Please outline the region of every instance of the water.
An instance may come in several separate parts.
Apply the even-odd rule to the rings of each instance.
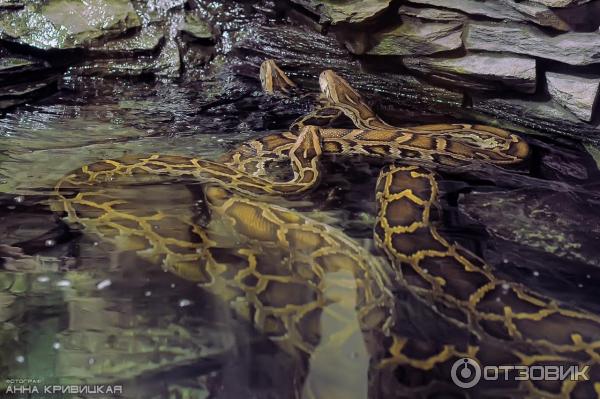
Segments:
[[[212,159],[255,134],[249,128],[269,115],[239,117],[239,104],[230,105],[224,118],[210,115],[221,113],[218,108],[205,113],[197,112],[197,105],[210,94],[200,86],[163,82],[148,83],[79,81],[73,92],[65,90],[40,104],[24,107],[9,114],[0,121],[2,136],[2,244],[19,244],[29,255],[13,252],[2,273],[2,375],[12,379],[29,378],[44,384],[125,384],[127,397],[171,397],[207,395],[208,390],[229,397],[259,392],[287,396],[290,389],[288,377],[280,381],[268,374],[281,372],[278,362],[288,369],[283,375],[297,375],[296,360],[253,330],[246,320],[232,319],[227,305],[194,284],[162,271],[160,265],[119,250],[96,237],[66,227],[49,211],[47,198],[60,177],[83,164],[106,158],[118,158],[127,154],[155,153],[192,155]],[[179,196],[183,188],[161,184],[147,189],[157,207],[176,209],[174,199],[183,203],[188,198]],[[320,210],[310,201],[296,203],[322,220],[344,222],[338,209]],[[314,362],[315,367],[306,384],[323,391],[323,373],[330,359],[321,360],[317,351]],[[361,358],[362,369],[369,361],[358,347],[341,354],[342,358]],[[253,101],[268,104],[273,101],[259,93]],[[331,186],[318,194],[334,200]],[[253,375],[251,370],[268,368],[274,371]],[[364,377],[355,381],[363,391],[366,387]],[[321,320],[326,333],[328,316]],[[362,342],[359,333],[351,342]],[[164,382],[156,386],[158,376]],[[284,117],[279,124],[289,123]]]
[[[2,375],[9,377],[34,377],[48,383],[76,381],[96,383],[126,381],[156,373],[163,374],[188,367],[210,371],[215,358],[235,351],[233,326],[214,324],[213,312],[219,313],[219,305],[211,298],[206,298],[195,285],[175,278],[154,265],[145,265],[137,259],[122,257],[96,238],[82,236],[66,242],[60,237],[41,240],[46,247],[32,258],[13,262],[2,275]],[[129,152],[140,153],[154,151],[207,155],[221,152],[229,140],[218,141],[207,134],[193,136],[196,130],[186,119],[194,101],[186,100],[186,90],[171,84],[140,85],[131,97],[124,96],[118,85],[110,85],[111,96],[99,96],[95,90],[89,91],[90,100],[68,93],[50,100],[48,105],[32,106],[13,113],[2,119],[2,191],[6,193],[7,202],[3,209],[3,221],[10,220],[12,224],[3,223],[2,243],[13,243],[34,238],[57,226],[43,204],[29,207],[29,203],[45,196],[60,176],[82,164],[104,157],[117,157]],[[139,392],[164,397],[170,389],[204,390],[202,383],[191,381],[178,388],[175,383],[153,391],[150,384]],[[154,88],[155,95],[144,96],[149,88]],[[40,209],[40,214],[31,211],[34,206]]]
[[[160,263],[123,251],[75,226],[66,226],[48,209],[48,198],[56,182],[67,172],[97,160],[146,153],[191,155],[212,160],[251,137],[282,130],[308,109],[309,99],[276,100],[261,93],[258,80],[242,66],[239,75],[220,57],[193,79],[178,82],[81,79],[67,75],[63,82],[64,90],[42,102],[17,109],[0,119],[0,250],[6,257],[0,276],[0,376],[10,378],[31,378],[45,384],[123,384],[125,397],[164,398],[254,398],[329,397],[364,397],[370,388],[368,350],[356,324],[349,329],[341,347],[326,338],[337,333],[338,314],[351,320],[353,304],[342,306],[332,300],[321,313],[318,331],[323,338],[312,356],[298,356],[254,329],[248,320],[234,315],[222,297],[161,269]],[[556,138],[528,137],[534,151],[529,163],[513,170],[465,168],[444,174],[441,187],[444,192],[444,234],[485,257],[507,280],[515,280],[578,307],[599,313],[600,303],[594,289],[599,281],[597,246],[600,242],[598,166],[582,145]],[[375,252],[371,231],[375,221],[374,184],[380,165],[363,160],[331,159],[325,166],[325,176],[317,191],[290,205],[312,218],[341,229],[367,251]],[[172,181],[144,186],[143,204],[184,211],[197,199],[182,183]],[[437,330],[430,310],[398,293],[398,304],[414,334],[428,334],[443,341],[445,330]],[[348,299],[344,293],[355,289],[355,277],[343,272],[326,275],[333,285],[344,289],[327,291],[330,297]],[[267,253],[273,265],[285,265],[285,255],[275,251]],[[231,34],[226,30],[224,51],[231,47]],[[0,387],[4,393],[8,384],[3,378]],[[7,246],[18,244],[24,254]]]
[[[84,83],[74,92],[63,92],[39,104],[21,108],[0,120],[2,135],[2,215],[0,220],[2,243],[20,245],[33,256],[13,255],[0,275],[2,331],[2,376],[36,378],[45,383],[124,384],[127,397],[228,397],[289,397],[294,375],[307,373],[299,361],[254,330],[247,321],[233,317],[225,302],[193,284],[161,270],[158,264],[146,261],[76,229],[70,231],[55,218],[46,206],[46,197],[59,177],[82,164],[132,153],[159,152],[214,158],[261,130],[235,130],[258,122],[250,113],[240,119],[236,105],[218,118],[195,110],[202,100],[201,87],[168,83]],[[591,221],[592,232],[574,229],[572,221],[597,219],[592,207],[597,203],[596,165],[580,146],[566,148],[548,140],[532,139],[534,153],[530,168],[506,173],[493,168],[447,175],[441,186],[446,192],[446,234],[462,241],[501,268],[501,274],[551,293],[561,286],[560,299],[594,310],[599,304],[592,288],[599,279],[593,245],[598,239],[597,223]],[[360,161],[349,164],[333,161],[328,163],[326,177],[319,190],[297,206],[311,217],[339,227],[371,249],[371,227],[374,221],[373,184],[379,166]],[[343,384],[359,397],[366,396],[368,359],[359,333],[342,349],[320,346],[310,360],[303,393],[318,392],[329,397]],[[175,186],[155,187],[154,201],[168,207],[176,206],[171,195],[182,191]],[[560,223],[551,219],[547,227],[523,225],[522,219],[534,219],[542,212],[560,216]],[[491,239],[465,212],[490,224]],[[328,337],[330,330],[327,312],[321,319],[321,334]],[[522,193],[525,203],[517,202],[509,189]],[[350,276],[329,276],[335,280],[354,281]],[[284,126],[287,120],[274,118],[269,123]],[[340,369],[331,369],[331,362],[347,365]],[[521,231],[510,231],[514,219]],[[269,99],[258,96],[255,101],[269,103]],[[269,120],[269,111],[259,115]],[[176,202],[186,202],[179,195]]]

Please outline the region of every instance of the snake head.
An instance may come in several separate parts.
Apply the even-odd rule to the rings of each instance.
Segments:
[[[331,70],[324,70],[319,77],[319,83],[321,91],[332,104],[338,104],[342,105],[347,104],[354,106],[358,106],[365,103],[359,93],[354,90],[348,83],[348,82]]]
[[[297,86],[277,65],[273,60],[269,59],[261,63],[260,72],[260,79],[263,90],[269,94],[274,94],[278,92],[289,93],[297,88]]]

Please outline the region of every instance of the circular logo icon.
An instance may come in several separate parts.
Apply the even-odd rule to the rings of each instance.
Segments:
[[[481,369],[478,363],[474,360],[470,358],[461,358],[454,363],[451,369],[451,378],[455,385],[462,388],[472,388],[480,381],[481,377]]]

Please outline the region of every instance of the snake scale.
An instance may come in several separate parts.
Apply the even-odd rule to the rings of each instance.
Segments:
[[[193,281],[228,303],[236,316],[251,322],[256,329],[301,360],[293,394],[299,397],[307,372],[306,360],[326,340],[338,345],[351,334],[356,320],[370,357],[369,398],[426,397],[515,397],[584,398],[600,396],[600,316],[568,307],[521,284],[499,278],[494,268],[465,248],[443,237],[439,230],[442,215],[436,170],[480,162],[497,165],[515,165],[528,157],[529,147],[522,138],[496,127],[465,124],[439,124],[400,129],[383,122],[349,84],[330,70],[320,75],[323,105],[293,123],[288,131],[250,140],[215,161],[158,154],[104,160],[83,166],[62,178],[56,185],[52,208],[66,215],[66,221],[153,262],[182,277]],[[332,155],[350,157],[361,155],[390,161],[380,172],[376,189],[378,212],[374,233],[375,242],[388,261],[367,250],[338,229],[274,203],[273,198],[297,198],[319,186],[323,158]],[[470,391],[457,390],[449,383],[450,367],[457,359],[467,356],[484,365],[589,365],[589,381],[512,381],[501,384],[486,382]],[[145,184],[172,182],[201,187],[201,203],[209,215],[202,218],[194,207],[180,208],[177,204],[199,200],[185,191],[169,187],[174,206],[153,207],[152,201],[143,194]],[[398,311],[399,291],[405,292],[441,327],[439,336],[415,333],[415,325]],[[297,94],[297,85],[270,59],[261,65],[261,81],[265,92],[280,95]],[[286,180],[275,179],[269,172],[269,164],[282,161],[290,165],[294,175]],[[338,334],[322,335],[320,320],[327,314],[336,321]],[[356,127],[351,130],[329,127],[340,118],[348,118]]]

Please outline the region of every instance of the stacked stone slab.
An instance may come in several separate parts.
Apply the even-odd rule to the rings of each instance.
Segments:
[[[598,101],[600,86],[600,0],[531,0],[527,1],[505,0],[410,0],[393,9],[384,1],[315,1],[293,0],[311,12],[319,14],[321,22],[332,25],[331,29],[344,43],[349,51],[367,61],[371,57],[377,57],[377,63],[387,58],[386,66],[397,65],[397,74],[411,73],[430,84],[462,92],[471,98],[472,111],[523,123],[532,128],[572,135],[578,129],[599,140]]]
[[[45,61],[31,57],[17,57],[0,53],[0,111],[33,101],[45,95],[54,91],[56,87],[57,76],[53,74],[50,65]]]
[[[36,53],[46,55],[61,67],[72,65],[69,71],[72,75],[113,76],[135,77],[145,75],[166,78],[178,78],[183,68],[182,59],[191,59],[195,62],[202,63],[209,59],[213,51],[197,46],[197,42],[211,48],[214,43],[214,33],[212,27],[185,8],[187,0],[175,0],[164,2],[145,2],[125,0],[49,0],[44,2],[25,0],[21,2],[0,2],[0,50],[3,42],[11,45],[11,51],[21,54]],[[57,57],[56,53],[64,53],[65,57]],[[190,55],[195,52],[204,53]]]

